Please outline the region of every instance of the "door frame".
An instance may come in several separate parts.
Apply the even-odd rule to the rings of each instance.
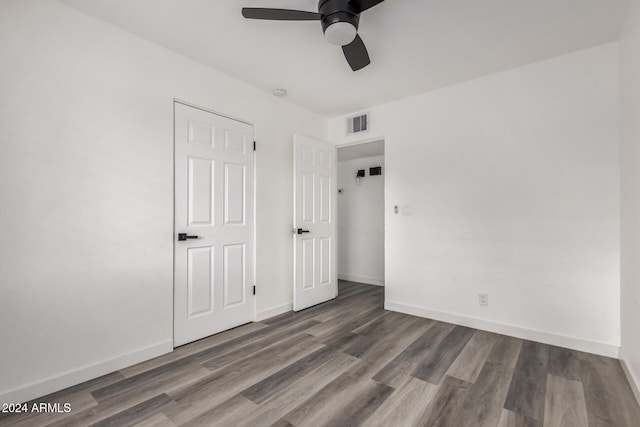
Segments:
[[[175,205],[176,196],[175,179],[176,175],[175,168],[175,148],[176,144],[175,131],[176,104],[180,104],[222,117],[252,126],[253,130],[253,138],[255,141],[256,126],[251,122],[241,119],[177,98],[173,98],[172,103],[172,198],[172,284],[171,329],[172,345],[174,349],[175,335],[175,291],[176,287],[175,278],[175,256],[176,248]],[[257,220],[256,216],[257,206],[256,150],[253,150],[253,223],[252,244],[253,242],[253,261],[250,269],[252,286],[256,286],[256,228]],[[253,300],[253,321],[256,322],[257,310],[257,292]]]
[[[387,232],[386,225],[388,217],[386,203],[387,205],[387,186],[386,171],[383,170],[384,184],[384,210],[383,214],[385,227],[384,228],[384,279],[385,285],[383,286],[386,296],[387,274]],[[360,140],[351,141],[344,143],[336,144],[336,164],[338,164],[337,153],[339,149],[381,141],[383,141],[385,148],[385,165],[384,169],[386,169],[386,152],[387,138],[384,136],[379,136],[377,137],[372,137]],[[339,234],[336,235],[337,243],[340,238]],[[340,219],[338,215],[336,219],[338,223]]]

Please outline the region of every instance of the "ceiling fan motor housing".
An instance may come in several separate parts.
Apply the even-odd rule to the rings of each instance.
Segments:
[[[359,23],[359,10],[354,7],[349,0],[319,0],[318,10],[321,15],[321,24],[324,33],[330,25],[337,23],[342,22],[351,24],[357,31]]]

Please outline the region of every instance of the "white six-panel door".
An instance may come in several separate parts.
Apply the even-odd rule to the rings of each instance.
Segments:
[[[295,134],[294,139],[294,310],[297,311],[333,299],[337,294],[336,243],[336,148],[330,144]]]
[[[253,186],[253,129],[250,125],[175,102],[175,178],[174,307],[174,346],[178,346],[251,321],[254,317],[253,272],[254,207]],[[186,234],[186,240],[180,240],[180,234]]]

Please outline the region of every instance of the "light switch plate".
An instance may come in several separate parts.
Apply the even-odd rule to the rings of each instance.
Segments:
[[[399,207],[399,211],[400,215],[411,215],[412,213],[412,206],[410,205],[400,205]]]

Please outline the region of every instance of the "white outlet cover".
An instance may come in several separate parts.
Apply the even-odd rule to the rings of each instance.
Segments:
[[[479,305],[483,306],[487,306],[489,305],[488,298],[488,294],[484,294],[480,293],[482,294],[478,294],[478,299]]]

